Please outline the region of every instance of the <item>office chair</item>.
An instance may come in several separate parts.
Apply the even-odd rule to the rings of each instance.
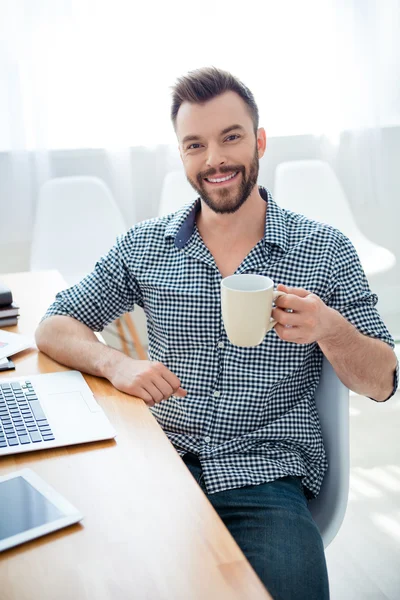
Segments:
[[[324,477],[319,495],[308,503],[311,514],[319,529],[326,549],[338,532],[345,516],[348,499],[350,471],[349,418],[349,390],[339,379],[328,359],[324,355],[323,360],[320,380],[315,395],[315,401],[319,416],[328,464],[328,469]]]
[[[114,245],[117,236],[125,232],[126,228],[120,211],[108,187],[99,178],[83,176],[57,178],[47,181],[40,190],[37,211],[33,231],[30,261],[30,271],[58,269],[70,287],[78,282],[94,268],[96,261]],[[147,354],[142,345],[138,333],[129,313],[116,320],[116,326],[125,354],[130,354],[122,323],[126,324],[139,359],[148,359]]]
[[[357,226],[347,199],[336,175],[328,163],[320,160],[301,160],[281,163],[276,167],[274,189],[274,198],[279,206],[304,215],[310,219],[329,224],[338,229],[351,240],[357,251],[366,275],[370,276],[390,270],[396,264],[396,257],[391,251],[367,239]]]

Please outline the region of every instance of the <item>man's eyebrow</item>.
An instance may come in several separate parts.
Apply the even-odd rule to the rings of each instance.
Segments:
[[[234,124],[224,129],[220,132],[220,136],[230,132],[231,131],[239,129],[239,130],[244,131],[244,127],[238,124]],[[182,141],[182,145],[189,141],[196,141],[200,139],[201,139],[201,137],[197,135],[188,135],[184,137]]]

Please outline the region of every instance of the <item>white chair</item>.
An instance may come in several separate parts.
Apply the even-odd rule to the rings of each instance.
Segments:
[[[338,532],[345,516],[348,499],[350,470],[349,425],[349,391],[340,380],[326,357],[323,357],[322,369],[319,384],[315,394],[315,399],[320,421],[328,464],[328,469],[324,477],[320,492],[317,498],[309,501],[309,509],[319,529],[326,549]]]
[[[159,217],[165,216],[180,209],[183,206],[195,200],[198,195],[187,180],[184,170],[178,170],[167,173],[164,179],[158,214]]]
[[[116,241],[116,237],[127,230],[119,209],[108,187],[99,178],[84,176],[57,178],[47,181],[40,190],[31,246],[30,271],[57,269],[70,287],[78,282],[94,268],[96,261],[110,249]],[[123,330],[122,321],[128,326],[139,359],[148,359],[147,354],[143,348],[130,314],[127,313],[115,321],[124,351],[129,355],[129,350]]]
[[[396,257],[391,251],[367,239],[357,226],[347,199],[338,178],[328,163],[320,160],[302,160],[281,163],[276,167],[274,189],[274,198],[281,207],[304,215],[314,220],[332,225],[338,229],[350,239],[355,247],[366,275],[370,276],[387,271],[395,265]]]

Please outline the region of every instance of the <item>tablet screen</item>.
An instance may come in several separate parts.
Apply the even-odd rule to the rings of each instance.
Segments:
[[[30,529],[41,526],[63,517],[63,513],[53,504],[30,484],[25,478],[19,476],[17,477],[0,482],[0,540],[22,533]]]

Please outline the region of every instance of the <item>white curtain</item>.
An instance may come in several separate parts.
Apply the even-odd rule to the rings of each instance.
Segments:
[[[326,115],[322,131],[332,143],[326,155],[340,175],[341,166],[337,162],[337,149],[340,138],[347,147],[346,154],[352,169],[352,177],[348,180],[346,192],[355,207],[377,205],[383,210],[387,207],[385,191],[383,132],[384,128],[400,124],[400,0],[334,0],[334,20],[336,35],[336,61],[332,75],[335,89],[331,89],[333,96],[330,105],[331,119]]]
[[[139,169],[148,169],[148,179],[163,175],[163,169],[146,159],[146,152],[160,147],[161,166],[165,168],[176,159],[176,142],[169,116],[171,86],[180,75],[200,66],[213,65],[229,70],[243,80],[253,92],[260,109],[260,125],[264,126],[269,137],[311,134],[319,141],[320,153],[340,172],[341,165],[336,163],[338,143],[344,136],[350,152],[354,177],[349,184],[352,201],[357,204],[382,202],[381,135],[383,127],[400,123],[400,20],[400,0],[335,0],[275,1],[233,0],[227,5],[206,0],[195,5],[183,0],[143,3],[115,0],[0,0],[0,154],[7,165],[7,194],[0,188],[0,206],[11,199],[16,210],[7,211],[7,219],[1,219],[0,234],[13,241],[28,235],[34,214],[37,191],[42,183],[55,174],[52,157],[57,152],[86,148],[106,151],[109,180],[129,226],[142,215],[133,200],[139,185],[131,148],[142,148]],[[156,213],[156,201],[152,198],[152,206]]]

